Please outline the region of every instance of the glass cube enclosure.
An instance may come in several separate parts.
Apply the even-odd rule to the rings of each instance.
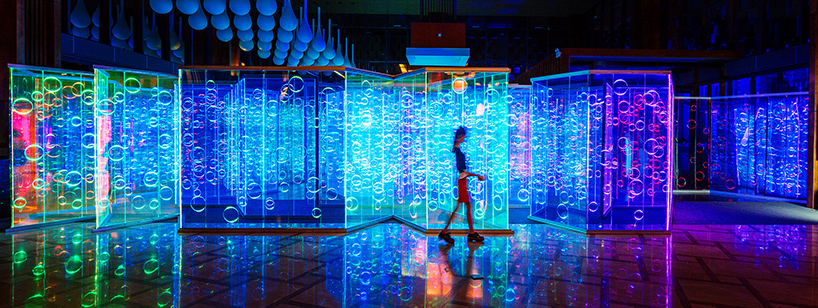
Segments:
[[[470,171],[488,176],[485,182],[471,181],[477,229],[507,229],[508,168],[507,83],[505,70],[445,71],[420,70],[395,77],[389,75],[349,68],[307,68],[297,71],[286,68],[217,67],[209,68],[181,68],[182,228],[297,228],[351,230],[393,218],[420,229],[442,228],[454,207],[456,192],[452,143],[455,129],[462,124],[470,131],[463,148],[469,158]],[[454,228],[465,228],[465,219],[456,219]]]
[[[580,231],[627,230],[668,230],[672,192],[673,132],[673,92],[671,74],[665,71],[612,71],[592,70],[548,76],[532,79],[531,128],[532,197],[530,218]]]
[[[98,229],[156,220],[179,215],[180,194],[179,183],[179,104],[176,88],[178,77],[151,72],[95,66],[96,108],[96,159],[97,225]]]
[[[92,74],[66,70],[17,65],[10,65],[11,132],[12,229],[45,223],[93,217],[96,198],[94,184],[95,153],[94,90]]]
[[[393,218],[420,229],[442,229],[455,207],[457,198],[455,160],[452,152],[454,133],[460,125],[466,128],[467,136],[462,146],[470,172],[486,175],[486,182],[480,182],[475,178],[469,179],[476,229],[507,229],[508,181],[507,70],[477,69],[466,71],[461,68],[426,68],[393,77],[356,70],[347,70],[345,117],[345,180],[347,224],[351,226]],[[467,229],[465,214],[456,214],[452,229]],[[465,213],[465,207],[461,206],[459,213]]]
[[[428,223],[424,227],[433,230],[444,228],[448,215],[456,208],[457,188],[457,175],[453,150],[454,133],[460,125],[465,127],[467,133],[464,143],[459,146],[465,155],[468,171],[485,176],[485,181],[479,181],[474,177],[469,178],[468,186],[473,209],[475,229],[508,229],[509,145],[508,106],[511,102],[508,92],[508,71],[504,69],[425,68],[427,87],[426,110],[427,114],[426,145],[428,167],[426,172]],[[452,225],[453,229],[469,229],[464,214],[466,210],[462,205]]]
[[[711,191],[718,191],[754,195],[760,195],[794,199],[806,199],[807,190],[808,124],[808,92],[783,93],[724,97],[713,97],[711,102],[712,108],[711,120],[710,185]]]
[[[342,147],[344,75],[327,67],[301,71],[237,67],[188,68],[182,67],[180,73],[181,131],[181,227],[189,229],[202,228],[344,228]]]

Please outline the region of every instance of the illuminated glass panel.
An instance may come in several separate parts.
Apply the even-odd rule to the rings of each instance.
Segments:
[[[97,130],[96,155],[97,227],[102,228],[154,220],[178,215],[180,194],[178,169],[179,155],[179,105],[176,94],[177,77],[150,72],[104,67],[95,67],[96,108],[95,119]]]
[[[96,197],[94,186],[95,139],[93,74],[79,72],[26,66],[10,65],[11,135],[12,227],[27,226],[42,223],[93,216]]]
[[[531,86],[519,86],[509,87],[509,94],[510,98],[508,115],[509,137],[508,152],[509,150],[509,192],[508,194],[509,206],[528,207],[531,199],[531,150],[530,135],[531,131],[530,118]]]
[[[806,199],[808,132],[808,93],[803,92],[727,97],[716,97],[711,100],[712,110],[711,118],[712,144],[710,158],[710,190],[756,195],[762,195],[796,199]]]
[[[464,143],[459,146],[467,158],[467,171],[485,176],[485,181],[479,181],[474,177],[468,178],[475,229],[508,229],[509,145],[508,106],[512,100],[508,93],[507,73],[483,72],[432,72],[427,72],[427,94],[428,124],[426,130],[426,146],[428,167],[426,177],[428,193],[428,229],[442,229],[456,205],[458,174],[455,167],[455,156],[452,151],[455,132],[459,126],[465,126],[467,133]],[[467,221],[464,214],[457,214],[451,228],[468,229]],[[462,205],[459,213],[464,213],[466,209]]]
[[[423,99],[416,99],[414,85],[409,85],[405,96],[400,96],[392,85],[392,78],[388,76],[348,70],[346,74],[346,101],[344,107],[345,124],[344,139],[345,203],[346,221],[348,226],[354,226],[382,219],[388,219],[420,197],[422,189],[413,184],[424,185],[423,162],[426,158],[423,148],[418,146],[423,135],[411,130],[413,123],[423,123],[423,114],[416,117],[411,113],[423,111]],[[421,82],[417,91],[422,93],[425,83]],[[416,209],[425,205],[421,202],[413,204]],[[398,96],[402,99],[402,104],[397,101]],[[412,110],[413,106],[421,106],[416,110]],[[421,178],[413,178],[414,174]]]
[[[672,84],[669,74],[660,72],[584,71],[537,78],[533,80],[533,101],[531,105],[532,178],[533,196],[531,207],[531,217],[583,230],[668,230],[672,185],[673,115]]]

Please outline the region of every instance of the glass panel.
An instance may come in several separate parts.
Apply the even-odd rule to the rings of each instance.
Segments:
[[[11,147],[12,227],[16,227],[93,216],[96,199],[94,187],[95,131],[93,74],[55,69],[10,65],[10,87],[12,142]]]
[[[102,67],[95,68],[97,146],[96,169],[97,209],[97,228],[106,227],[159,219],[179,214],[179,181],[178,176],[179,134],[179,108],[176,92],[177,77],[155,73]]]
[[[531,218],[562,224],[576,229],[629,230],[667,230],[668,226],[671,186],[673,94],[671,81],[667,74],[613,73],[599,73],[593,74],[571,73],[533,81],[534,94],[531,108],[532,177],[533,199],[531,203]]]

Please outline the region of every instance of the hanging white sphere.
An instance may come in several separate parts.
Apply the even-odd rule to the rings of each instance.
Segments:
[[[251,5],[249,0],[230,0],[229,5],[230,8],[233,13],[237,15],[246,15],[250,12],[251,8]]]
[[[176,6],[178,10],[184,14],[190,15],[195,13],[200,9],[199,0],[176,0]]]
[[[287,57],[287,55],[288,55],[286,50],[278,50],[278,49],[274,51],[276,57],[279,58],[283,59]]]
[[[207,18],[202,9],[198,9],[194,14],[189,16],[188,20],[189,24],[193,29],[198,30],[202,30],[206,28],[208,24],[208,22]]]
[[[284,4],[281,16],[279,20],[280,28],[288,31],[292,31],[296,29],[298,25],[298,20],[294,13],[289,0],[285,0],[285,4]]]
[[[88,38],[90,34],[90,29],[88,28],[73,27],[72,31],[72,35],[81,38]]]
[[[257,36],[259,40],[259,41],[270,42],[274,39],[274,35],[272,31],[268,31],[260,30],[257,32]]]
[[[222,30],[218,30],[216,33],[218,39],[223,42],[229,42],[233,37],[233,33],[232,29],[228,27],[227,29]]]
[[[98,27],[100,26],[99,19],[100,6],[99,5],[92,15],[91,19],[94,26]]]
[[[217,15],[212,15],[210,21],[214,28],[218,30],[222,30],[226,29],[230,27],[230,20],[229,15],[225,12],[222,13]]]
[[[171,0],[150,0],[150,6],[154,12],[161,14],[166,14],[173,10],[173,4]]]
[[[76,27],[81,28],[87,28],[92,22],[91,17],[89,16],[87,8],[83,0],[79,0],[73,11],[70,15],[70,20],[72,24]]]
[[[300,42],[302,41],[295,39],[297,40],[294,40],[292,45],[294,50],[296,50],[302,53],[306,51],[308,49],[309,45],[308,43]]]
[[[254,46],[254,42],[252,41],[240,41],[239,44],[240,49],[241,49],[244,51],[248,51],[252,50]]]
[[[257,0],[256,3],[256,7],[258,11],[260,14],[270,16],[274,14],[277,10],[277,4],[275,0]]]
[[[290,46],[290,44],[285,42],[279,41],[277,41],[276,44],[275,43],[277,49],[286,51],[289,50]]]
[[[273,59],[274,64],[278,66],[284,65],[285,61],[284,57],[282,57],[274,56]]]
[[[285,30],[280,27],[279,27],[277,31],[277,36],[279,41],[287,43],[291,42],[293,40],[294,36],[293,32]]]
[[[233,20],[234,24],[238,30],[246,30],[250,29],[253,25],[253,23],[252,18],[248,15],[236,15]]]
[[[125,16],[123,11],[121,7],[115,24],[112,29],[112,33],[114,37],[120,40],[125,41],[131,36],[131,31],[129,26],[126,20],[125,21]]]
[[[240,40],[245,41],[252,41],[254,37],[254,34],[252,29],[247,29],[249,30],[238,30],[236,34],[236,35]]]
[[[204,0],[203,5],[206,11],[212,15],[219,15],[226,12],[226,0]]]
[[[95,26],[92,26],[90,29],[91,35],[93,38],[93,39],[98,41],[99,39],[99,27]]]
[[[257,52],[260,58],[265,59],[269,58],[271,54],[269,50],[263,50],[259,49]]]
[[[301,23],[297,31],[297,36],[298,40],[304,43],[308,43],[312,41],[313,37],[313,34],[308,21],[307,22],[307,17],[306,12],[303,12],[303,15],[301,19]],[[305,7],[306,9],[306,2]]]
[[[270,16],[260,15],[257,18],[256,24],[257,24],[259,29],[267,31],[272,31],[275,27],[276,23],[274,17]]]
[[[258,49],[263,50],[269,51],[272,47],[273,45],[271,42],[259,41],[258,40],[257,45]]]

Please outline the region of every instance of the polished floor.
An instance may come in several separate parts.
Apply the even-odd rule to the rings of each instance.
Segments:
[[[454,245],[447,245],[396,223],[382,224],[342,237],[290,235],[282,236],[178,236],[173,223],[162,223],[92,234],[92,224],[77,223],[45,229],[0,235],[0,306],[99,307],[374,307],[385,306],[428,307],[526,307],[817,307],[818,299],[818,227],[806,225],[706,225],[675,226],[671,236],[590,237],[538,224],[513,224],[514,237],[489,237],[484,244],[467,244],[461,236]]]

